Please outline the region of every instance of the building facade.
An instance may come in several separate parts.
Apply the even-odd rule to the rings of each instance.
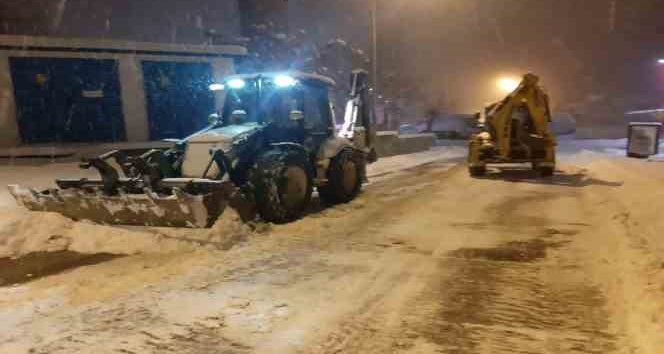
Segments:
[[[235,72],[236,61],[246,55],[245,47],[229,45],[164,44],[160,43],[43,37],[0,35],[0,146],[5,147],[40,144],[120,142],[136,142],[183,137],[207,124],[207,115],[220,106],[224,101],[208,89],[209,84]]]

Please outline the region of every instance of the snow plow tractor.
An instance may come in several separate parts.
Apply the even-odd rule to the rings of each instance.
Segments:
[[[555,152],[556,140],[553,133],[550,129],[551,115],[548,96],[538,85],[539,78],[532,74],[526,74],[518,87],[503,100],[487,107],[483,114],[478,114],[478,131],[470,137],[468,161],[470,176],[480,176],[485,174],[487,164],[524,163],[530,163],[532,168],[544,176],[551,176],[555,170]]]
[[[374,133],[370,124],[370,107],[368,103],[368,73],[359,70],[352,73],[352,88],[346,109],[345,121],[341,131],[336,131],[331,96],[335,83],[331,78],[298,72],[264,73],[230,76],[221,83],[211,85],[210,90],[222,90],[225,95],[223,110],[211,115],[209,127],[175,142],[173,148],[151,149],[145,151],[115,150],[83,162],[81,168],[98,170],[100,179],[70,179],[56,180],[57,188],[38,190],[12,185],[8,188],[19,204],[31,210],[57,212],[73,219],[109,224],[200,228],[211,227],[233,199],[240,198],[250,203],[264,221],[282,223],[297,219],[305,210],[316,187],[322,201],[331,204],[348,202],[358,195],[366,178],[366,164],[375,161],[372,145]]]

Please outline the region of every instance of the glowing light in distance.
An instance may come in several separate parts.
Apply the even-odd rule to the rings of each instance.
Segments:
[[[520,82],[518,79],[510,77],[502,77],[497,80],[497,85],[500,90],[504,92],[509,93],[513,91],[519,86]]]

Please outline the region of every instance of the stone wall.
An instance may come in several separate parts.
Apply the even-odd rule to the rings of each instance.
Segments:
[[[627,137],[627,133],[628,125],[626,124],[624,125],[611,125],[605,126],[583,127],[577,127],[577,128],[573,136],[577,139],[621,139]]]
[[[379,131],[376,135],[375,148],[379,157],[384,157],[404,154],[408,154],[428,150],[435,144],[435,134],[418,134],[400,135],[395,131]]]

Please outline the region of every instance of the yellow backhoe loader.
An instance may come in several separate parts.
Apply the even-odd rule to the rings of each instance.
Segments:
[[[555,170],[555,152],[556,140],[549,126],[551,119],[548,96],[538,84],[539,78],[533,74],[526,74],[517,88],[501,101],[488,106],[482,114],[478,114],[478,127],[479,131],[472,135],[469,141],[469,151],[468,160],[470,176],[480,176],[485,174],[487,164],[518,163],[531,163],[533,169],[540,172],[544,176],[551,176]]]

